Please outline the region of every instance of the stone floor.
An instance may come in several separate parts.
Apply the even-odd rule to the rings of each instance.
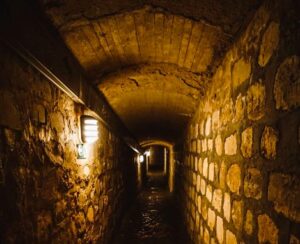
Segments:
[[[172,244],[177,243],[182,244],[186,244],[190,243],[184,230],[184,226],[178,214],[178,212],[172,196],[168,191],[166,177],[158,173],[153,173],[148,176],[148,179],[146,185],[137,198],[135,203],[124,218],[119,234],[114,242],[116,244],[138,244],[142,243],[149,244]]]

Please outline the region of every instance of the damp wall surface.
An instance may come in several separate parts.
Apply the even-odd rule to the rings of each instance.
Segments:
[[[194,243],[300,243],[300,98],[300,24],[298,11],[299,1],[265,1],[247,27],[230,48],[214,76],[208,92],[201,101],[197,111],[190,123],[184,138],[184,149],[177,154],[183,156],[177,158],[176,177],[176,186],[189,234]]]
[[[3,243],[86,243],[94,242],[105,243],[109,242],[121,215],[128,202],[127,200],[135,194],[135,172],[132,151],[118,136],[100,121],[100,134],[97,142],[88,146],[88,155],[86,159],[77,159],[77,152],[76,145],[80,142],[79,127],[81,115],[91,112],[83,105],[77,104],[59,90],[43,76],[8,48],[1,44],[0,77],[0,186],[1,197],[0,210],[0,238]]]

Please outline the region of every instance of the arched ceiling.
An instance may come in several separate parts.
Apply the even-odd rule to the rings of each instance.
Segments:
[[[177,135],[182,129],[195,110],[199,97],[204,93],[205,81],[200,79],[199,76],[187,71],[183,69],[179,69],[176,65],[163,64],[159,64],[131,66],[130,67],[121,69],[108,75],[100,82],[98,86],[110,103],[113,109],[117,112],[129,129],[139,136],[139,138],[143,139],[147,138],[150,130],[152,138],[164,138],[175,139],[172,135]]]
[[[114,0],[110,1],[98,0],[85,1],[71,0],[40,0],[47,16],[59,32],[63,40],[81,65],[92,83],[103,93],[110,104],[126,125],[140,140],[155,138],[172,141],[180,135],[189,119],[195,110],[198,101],[204,93],[211,76],[222,58],[226,49],[230,44],[239,30],[251,15],[258,1],[238,1],[230,0],[226,1],[212,0],[180,0],[176,1],[156,0]]]

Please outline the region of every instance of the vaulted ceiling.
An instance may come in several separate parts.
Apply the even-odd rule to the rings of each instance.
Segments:
[[[82,1],[74,0],[39,0],[45,13],[59,33],[67,46],[81,65],[92,83],[103,93],[110,104],[126,125],[140,140],[156,138],[172,141],[177,138],[183,130],[186,123],[193,113],[199,100],[204,93],[211,77],[228,47],[240,30],[249,20],[259,1],[240,1],[230,0],[226,1],[210,0],[179,0],[175,1],[157,0],[144,1],[140,0],[114,0],[110,1],[98,0]]]

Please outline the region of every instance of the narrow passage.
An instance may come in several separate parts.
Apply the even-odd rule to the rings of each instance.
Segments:
[[[176,243],[189,244],[188,237],[184,230],[184,225],[181,219],[172,195],[168,190],[166,176],[160,173],[153,172],[148,175],[148,180],[146,185],[137,198],[135,203],[124,218],[119,234],[114,243],[117,244],[135,244],[139,243],[152,244],[172,244]]]

